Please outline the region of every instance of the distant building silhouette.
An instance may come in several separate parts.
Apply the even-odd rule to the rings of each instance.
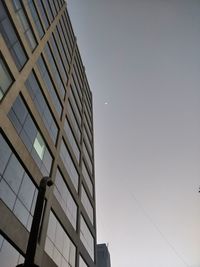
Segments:
[[[111,267],[110,256],[110,252],[109,254],[108,247],[107,248],[106,244],[98,244],[97,247],[97,267]]]

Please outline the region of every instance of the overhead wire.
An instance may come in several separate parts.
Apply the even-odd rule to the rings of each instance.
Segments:
[[[186,261],[180,254],[174,246],[163,233],[158,226],[154,221],[151,216],[147,212],[143,206],[138,200],[135,195],[131,192],[129,192],[131,197],[133,198],[136,203],[138,207],[142,212],[143,214],[146,218],[152,225],[155,229],[160,235],[162,238],[171,249],[177,257],[186,267],[190,267],[190,266]]]

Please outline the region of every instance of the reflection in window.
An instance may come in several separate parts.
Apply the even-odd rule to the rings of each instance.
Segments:
[[[73,133],[70,125],[67,119],[65,117],[64,128],[65,132],[68,140],[71,146],[75,156],[78,162],[79,162],[80,155],[80,151],[77,144]]]
[[[13,267],[24,262],[24,258],[23,257],[8,241],[0,234],[0,263],[2,267]]]
[[[29,46],[31,50],[32,51],[33,51],[37,44],[36,45],[36,40],[32,30],[30,26],[30,24],[25,14],[24,10],[20,1],[21,0],[12,0],[13,5],[15,10],[16,15],[23,30],[24,35],[26,39],[28,42]]]
[[[54,189],[54,194],[56,197],[62,208],[70,221],[76,231],[77,210],[77,206],[71,194],[68,189],[64,180],[59,170],[57,170]]]
[[[79,256],[79,267],[88,267],[88,266],[80,255]]]
[[[44,176],[48,176],[50,174],[52,163],[52,158],[43,138],[38,130],[21,97],[19,96],[18,96],[11,109],[8,114],[9,119],[10,119],[19,135],[38,166],[40,170]]]
[[[55,145],[57,139],[58,129],[58,128],[53,117],[49,108],[47,104],[47,102],[42,93],[41,88],[38,82],[34,73],[32,72],[31,72],[25,84],[36,107],[52,139]]]
[[[73,184],[77,192],[78,188],[79,176],[73,161],[66,145],[62,139],[60,151],[60,156],[68,173]]]
[[[51,211],[50,213],[49,221],[48,225],[47,234],[45,245],[45,250],[47,253],[59,267],[75,267],[76,248],[55,216]]]
[[[57,111],[59,115],[61,115],[62,109],[62,107],[59,99],[56,93],[55,88],[50,77],[50,75],[44,62],[43,58],[40,56],[37,62],[37,65],[40,72],[42,78],[46,86],[46,88],[49,93],[51,97],[56,110]]]
[[[90,176],[88,172],[85,164],[83,160],[82,165],[82,173],[86,183],[88,187],[90,193],[93,198],[93,187]]]
[[[4,1],[0,0],[0,32],[5,41],[6,44],[9,50],[18,69],[19,70],[21,70],[27,60],[27,57],[23,48],[21,44],[11,21],[5,8],[4,7],[3,2]]]
[[[26,228],[30,231],[31,224],[34,211],[37,194],[37,190],[35,186],[17,158],[8,145],[4,138],[0,134],[0,175],[1,179],[0,184],[0,199],[2,199],[8,207],[12,210],[15,215]]]
[[[94,239],[86,223],[85,222],[84,218],[81,215],[80,228],[80,238],[82,242],[89,254],[93,261],[94,261]]]
[[[12,79],[4,62],[1,56],[0,58],[0,100],[1,100],[8,89],[12,83],[13,80]]]
[[[44,36],[44,31],[39,17],[34,3],[33,0],[28,0],[28,6],[30,10],[33,20],[35,24],[35,28],[38,32],[40,39]]]
[[[91,223],[93,224],[93,215],[94,217],[93,212],[94,214],[93,208],[88,197],[83,185],[82,184],[81,193],[81,201],[87,213],[89,218],[90,218]]]

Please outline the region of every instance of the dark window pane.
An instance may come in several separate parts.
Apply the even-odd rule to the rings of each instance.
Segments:
[[[2,0],[0,0],[0,11],[1,9],[0,16],[0,32],[6,43],[10,51],[18,69],[19,70],[21,70],[27,60],[27,57],[23,48],[16,33],[12,23],[4,6]]]
[[[1,198],[12,211],[15,202],[16,196],[14,193],[5,181],[5,180],[2,179],[0,183],[0,200]]]
[[[2,267],[12,267],[17,265],[23,262],[24,260],[23,258],[17,250],[5,239],[0,235],[2,241],[2,245],[0,247],[0,257],[1,261],[0,263]]]
[[[4,175],[4,177],[6,181],[10,186],[15,193],[17,193],[19,189],[22,179],[24,173],[24,169],[23,168],[17,159],[14,154],[13,154],[10,159],[6,168]]]
[[[5,142],[2,136],[0,134],[0,174],[3,174],[4,171],[7,163],[10,157],[11,153],[11,151],[7,144]]]
[[[19,198],[21,201],[26,207],[29,211],[31,208],[31,206],[35,190],[35,187],[33,183],[30,179],[27,174],[25,174],[19,191]]]
[[[0,58],[0,100],[1,100],[8,89],[12,83],[13,79],[12,80],[11,76],[8,71],[7,67],[2,58],[1,56]]]
[[[40,39],[43,37],[44,33],[44,31],[39,17],[37,11],[33,2],[33,0],[28,0],[28,4],[32,17],[36,27],[34,28],[37,29]]]

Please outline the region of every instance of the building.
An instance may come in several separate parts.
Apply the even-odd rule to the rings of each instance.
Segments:
[[[108,247],[107,248],[106,244],[98,244],[97,247],[97,267],[111,267],[110,256],[110,252],[109,254]]]
[[[0,0],[0,134],[0,267],[6,267],[15,266],[23,261],[26,249],[39,183],[43,176],[51,176],[55,186],[47,189],[42,221],[36,254],[35,263],[42,267],[69,267],[77,267],[96,266],[96,230],[93,131],[92,96],[67,10],[67,5],[64,0]]]

